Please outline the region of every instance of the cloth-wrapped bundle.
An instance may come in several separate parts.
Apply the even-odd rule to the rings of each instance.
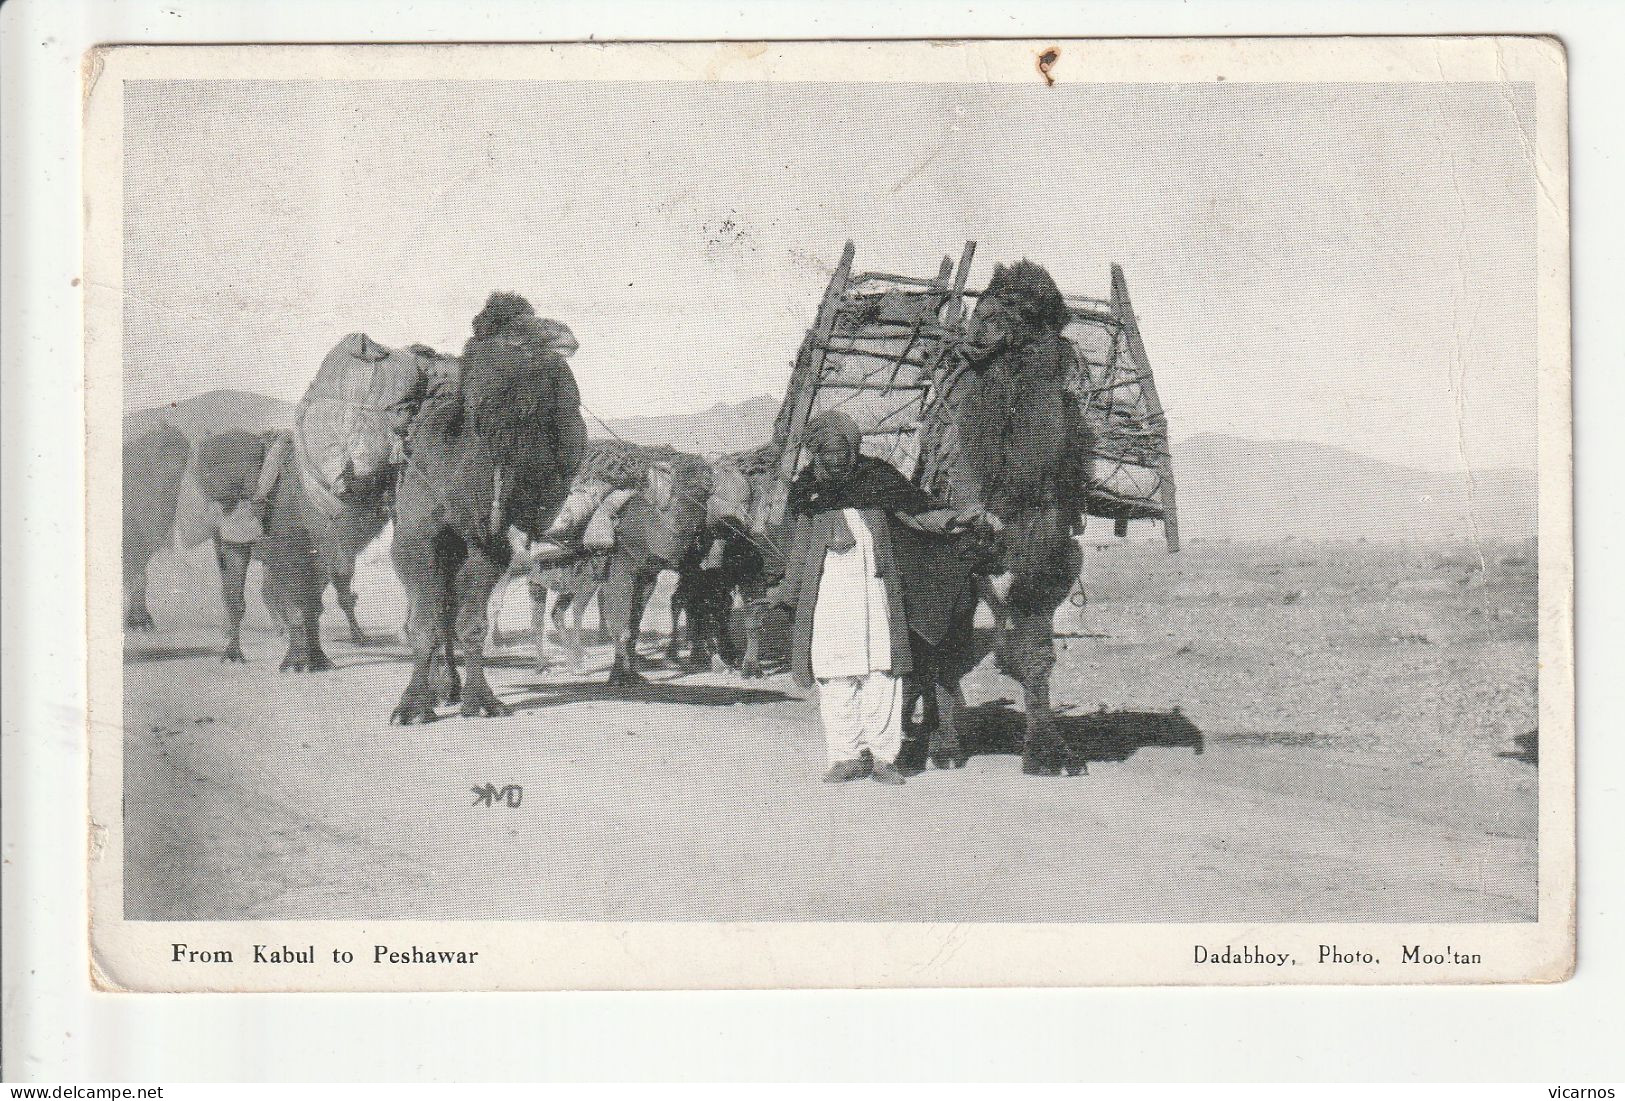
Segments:
[[[327,354],[296,411],[295,424],[301,471],[317,505],[334,514],[351,480],[369,478],[399,459],[398,407],[417,393],[442,365],[412,352],[385,347],[362,333],[350,333]]]

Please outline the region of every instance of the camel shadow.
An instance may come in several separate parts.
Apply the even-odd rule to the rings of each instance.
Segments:
[[[190,646],[169,646],[142,647],[137,649],[125,648],[123,659],[126,664],[135,664],[179,660],[209,656],[219,656],[223,650],[223,646],[188,645]]]
[[[1205,751],[1205,739],[1201,731],[1181,712],[1109,711],[1103,709],[1093,712],[1055,714],[1055,730],[1083,759],[1093,762],[1122,762],[1143,748],[1188,748],[1198,756]],[[1020,755],[1025,734],[1025,716],[1008,699],[1001,699],[965,709],[961,727],[962,742],[968,756],[1009,754]]]
[[[1538,766],[1538,730],[1514,736],[1513,740],[1516,750],[1497,752],[1496,757],[1519,761]]]
[[[575,703],[602,702],[660,704],[718,707],[767,704],[797,700],[794,696],[775,690],[651,680],[635,686],[612,686],[600,681],[555,684],[535,683],[516,686],[534,694],[510,704],[516,713]]]

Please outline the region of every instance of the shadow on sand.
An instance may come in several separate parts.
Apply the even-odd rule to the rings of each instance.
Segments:
[[[1496,756],[1500,758],[1515,760],[1538,766],[1538,730],[1513,737],[1516,750],[1498,752]]]
[[[603,683],[601,676],[589,683],[534,683],[516,686],[535,694],[510,702],[516,713],[567,704],[602,701],[624,703],[667,704],[719,707],[743,704],[754,705],[791,701],[798,698],[776,690],[684,683],[668,680],[651,680],[635,686],[613,686]]]
[[[1142,748],[1190,748],[1196,755],[1204,752],[1204,736],[1192,722],[1180,712],[1108,711],[1103,709],[1092,713],[1058,713],[1053,717],[1057,733],[1089,762],[1122,762]],[[968,756],[988,754],[1020,754],[1025,732],[1025,715],[1006,698],[968,708],[963,718],[963,739]]]
[[[126,644],[123,657],[126,664],[135,664],[179,660],[210,656],[219,657],[223,651],[223,645],[212,646],[206,645],[171,646],[142,646],[132,647]]]

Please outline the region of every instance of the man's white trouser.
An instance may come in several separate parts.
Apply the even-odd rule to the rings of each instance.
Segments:
[[[886,671],[875,671],[865,675],[818,679],[819,702],[826,743],[828,763],[856,760],[867,747],[875,761],[892,764],[900,751],[902,732],[902,682]]]

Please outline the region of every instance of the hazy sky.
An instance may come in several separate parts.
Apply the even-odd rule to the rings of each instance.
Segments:
[[[1428,469],[1535,467],[1535,254],[1532,91],[1511,85],[952,85],[138,82],[126,88],[126,409],[136,409],[226,386],[298,399],[326,351],[346,332],[458,351],[490,290],[516,290],[573,329],[582,347],[573,361],[586,406],[605,417],[692,410],[784,389],[790,362],[846,239],[857,240],[859,269],[934,275],[941,256],[979,241],[972,284],[984,284],[993,262],[1029,257],[1046,265],[1068,293],[1106,295],[1109,262],[1123,264],[1176,438],[1206,431],[1331,443]]]

